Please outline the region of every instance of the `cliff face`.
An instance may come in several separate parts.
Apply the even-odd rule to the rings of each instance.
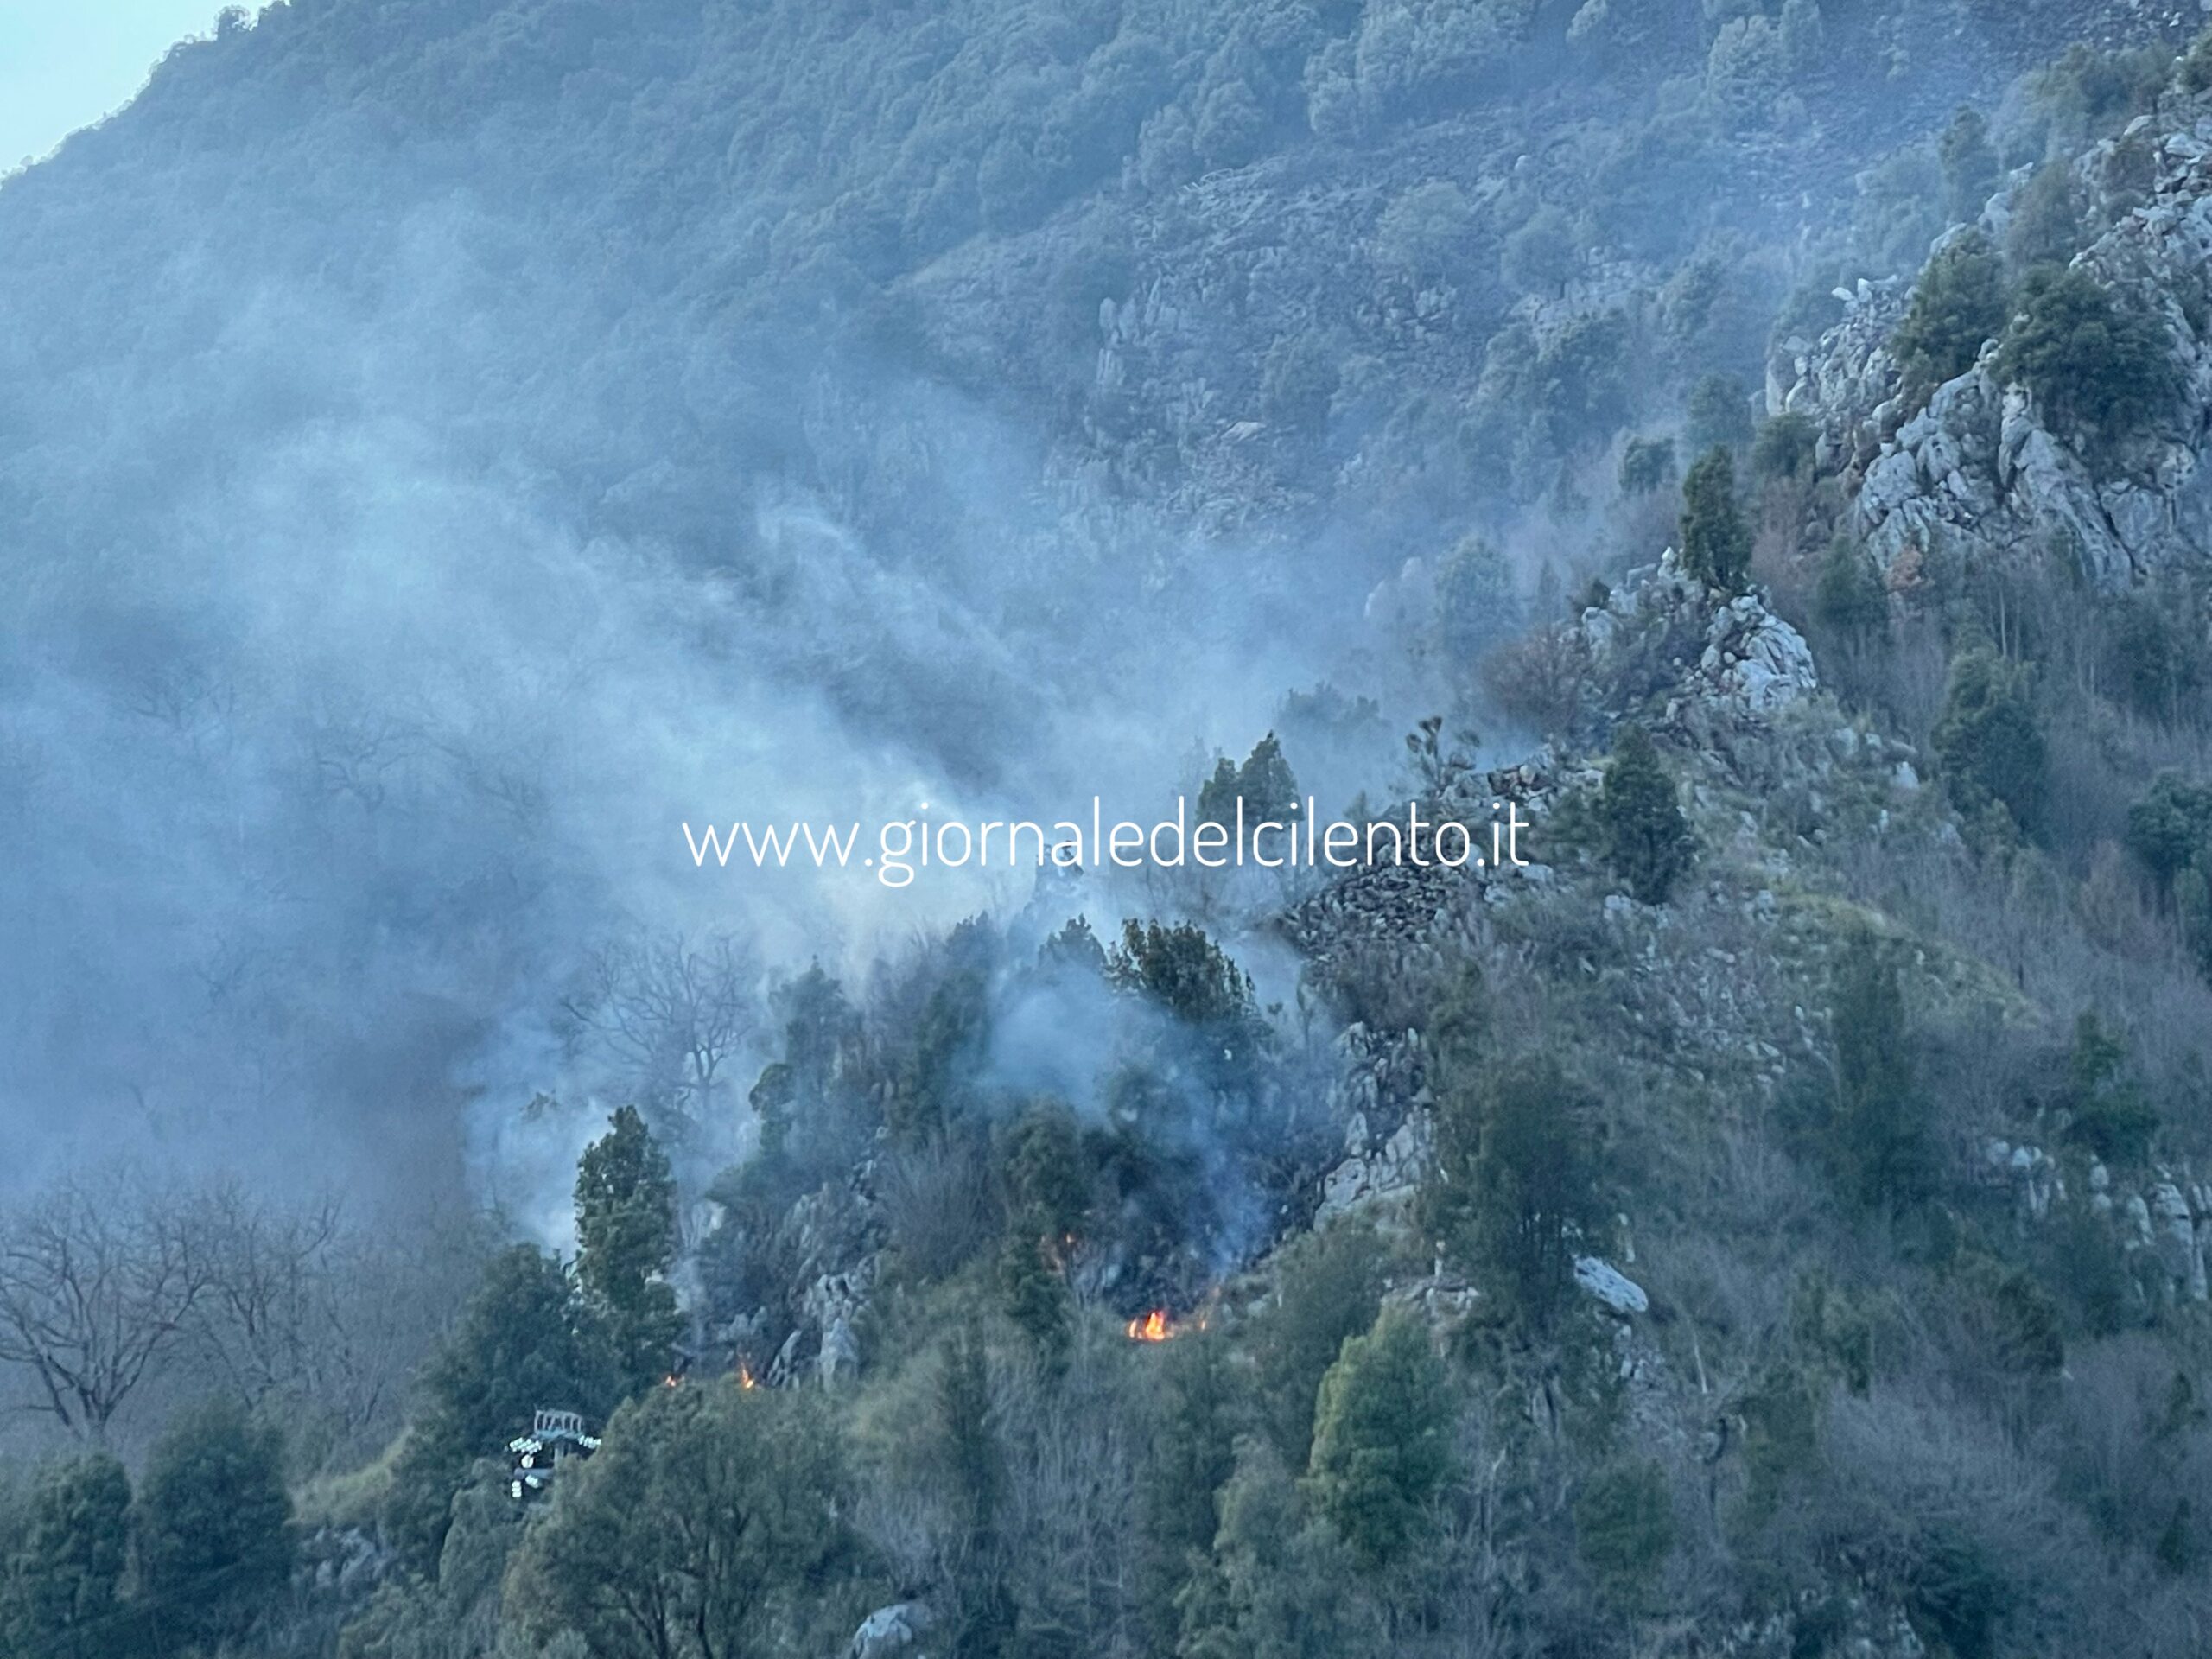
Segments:
[[[2096,588],[2119,591],[2177,565],[2202,562],[2212,542],[2212,476],[2202,463],[2212,416],[2212,97],[2176,97],[2075,160],[2071,173],[2094,217],[2113,221],[2072,264],[2158,319],[2165,332],[2178,396],[2154,423],[2097,453],[2050,418],[2027,390],[1999,374],[1993,340],[1968,372],[1942,385],[1916,412],[1903,394],[1891,340],[1910,296],[1898,287],[1861,283],[1843,297],[1850,315],[1808,350],[1786,355],[1770,381],[1787,387],[1770,402],[1820,422],[1823,458],[1853,493],[1852,521],[1894,583],[1909,584],[1917,561],[1943,555],[2014,561],[2054,553],[2070,559]],[[1988,204],[1982,228],[2000,236],[2027,185],[2022,177]]]

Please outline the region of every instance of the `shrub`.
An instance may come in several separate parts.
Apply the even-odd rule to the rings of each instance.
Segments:
[[[1758,429],[1750,460],[1753,476],[1765,481],[1809,479],[1814,468],[1818,432],[1812,421],[1802,414],[1789,412],[1770,418]]]
[[[2085,241],[2087,207],[2070,166],[2057,160],[2044,163],[2014,195],[2005,233],[2005,252],[2015,272],[2024,272],[2045,264],[2064,264]]]
[[[2208,28],[2197,36],[2181,61],[2177,73],[2178,85],[2186,92],[2197,94],[2212,90],[2212,28]]]
[[[1585,1482],[1573,1505],[1578,1550],[1586,1564],[1605,1586],[1618,1595],[1633,1597],[1648,1590],[1674,1547],[1674,1515],[1663,1473],[1655,1462],[1639,1459],[1602,1471]]]
[[[2122,304],[2086,270],[2069,268],[2063,271],[2035,273],[2024,286],[2022,308],[1999,359],[1999,373],[2026,386],[2037,398],[2047,420],[2075,427],[2102,445],[2143,427],[2171,405],[2180,388],[2165,329],[2155,318]]]
[[[1618,471],[1618,484],[1623,493],[1631,497],[1649,496],[1673,481],[1676,474],[1675,450],[1673,438],[1631,438],[1624,450]]]

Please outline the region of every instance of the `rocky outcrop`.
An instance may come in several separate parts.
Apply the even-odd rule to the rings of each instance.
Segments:
[[[2212,1299],[2212,1184],[2196,1179],[2188,1165],[2154,1166],[2129,1185],[2101,1161],[2094,1161],[2086,1173],[2089,1210],[2111,1223],[2122,1251],[2144,1268],[2133,1276],[2142,1293],[2171,1301],[2204,1302]],[[2011,1190],[2022,1225],[2044,1224],[2070,1198],[2063,1164],[2038,1146],[1993,1138],[1982,1147],[1986,1179]]]
[[[2212,423],[2212,100],[2176,99],[2079,158],[2075,172],[2095,213],[2115,222],[2073,262],[2164,321],[2182,395],[2157,424],[2091,454],[2072,434],[2054,429],[2027,391],[1998,374],[1996,341],[1987,342],[1972,369],[1936,390],[1922,410],[1909,408],[1889,344],[1908,298],[1899,289],[1862,283],[1843,296],[1848,314],[1813,347],[1791,340],[1770,383],[1789,383],[1774,407],[1809,415],[1822,428],[1816,461],[1854,486],[1852,520],[1894,588],[1909,591],[1929,559],[2013,561],[2060,553],[2100,589],[2116,592],[2185,560],[2201,563],[2212,542],[2212,479],[2199,461]],[[2018,183],[1992,202],[1984,224],[2000,232]]]
[[[1818,690],[1818,676],[1810,650],[1797,629],[1770,610],[1756,592],[1728,598],[1688,573],[1671,547],[1656,564],[1631,571],[1602,606],[1586,609],[1570,628],[1586,665],[1586,703],[1613,716],[1638,711],[1660,702],[1665,721],[1694,739],[1718,727],[1758,727]]]
[[[845,1659],[926,1659],[921,1639],[935,1621],[931,1610],[925,1603],[907,1600],[872,1611],[858,1628],[846,1650]]]

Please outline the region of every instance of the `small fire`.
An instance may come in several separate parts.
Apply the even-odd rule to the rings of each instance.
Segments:
[[[681,1385],[682,1376],[675,1372],[664,1376],[662,1381],[662,1387],[669,1389],[676,1389]]]
[[[741,1362],[738,1365],[736,1374],[738,1382],[741,1389],[750,1390],[757,1388],[757,1381],[749,1366]]]
[[[1126,1328],[1130,1340],[1154,1343],[1169,1340],[1177,1332],[1165,1310],[1154,1309],[1140,1318],[1130,1320]]]

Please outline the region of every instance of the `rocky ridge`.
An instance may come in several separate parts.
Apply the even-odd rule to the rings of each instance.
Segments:
[[[1862,283],[1842,295],[1849,314],[1815,345],[1788,341],[1768,376],[1770,412],[1802,412],[1821,426],[1817,464],[1840,475],[1852,495],[1851,518],[1894,588],[1909,589],[1930,557],[2019,561],[2060,552],[2098,589],[2123,590],[2177,564],[2202,561],[2212,539],[2212,480],[2198,460],[2212,427],[2212,97],[2170,94],[2158,110],[2084,153],[2072,166],[2080,191],[2110,227],[2072,262],[2160,319],[2169,335],[2180,397],[2153,426],[2097,454],[2050,421],[2028,391],[1998,374],[1996,341],[1986,342],[1972,369],[1937,388],[1917,410],[1904,393],[1891,342],[1909,297],[1899,285]],[[2000,238],[2027,183],[2020,175],[1988,204],[1980,227]]]

